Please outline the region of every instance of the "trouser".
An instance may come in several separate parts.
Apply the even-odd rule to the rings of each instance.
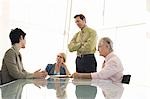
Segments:
[[[76,72],[81,73],[90,73],[98,71],[97,70],[97,64],[94,54],[87,54],[85,55],[77,56],[76,61]]]

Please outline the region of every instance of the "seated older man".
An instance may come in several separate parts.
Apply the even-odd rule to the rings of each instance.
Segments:
[[[98,50],[100,54],[101,57],[102,55],[105,59],[103,64],[102,67],[101,71],[92,73],[75,73],[72,75],[74,79],[75,78],[79,78],[92,79],[96,79],[111,80],[117,82],[121,82],[123,74],[123,68],[122,64],[120,60],[113,52],[113,43],[110,38],[106,37],[102,38],[99,42],[98,46]]]

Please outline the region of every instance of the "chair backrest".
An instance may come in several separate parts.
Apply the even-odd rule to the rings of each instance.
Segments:
[[[122,82],[122,83],[129,84],[130,82],[131,75],[129,73],[128,75],[123,75]]]

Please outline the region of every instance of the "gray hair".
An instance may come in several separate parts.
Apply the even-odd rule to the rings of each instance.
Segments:
[[[108,44],[110,52],[114,51],[113,50],[113,43],[111,39],[107,37],[102,37],[104,38],[101,38],[100,42],[104,42]]]

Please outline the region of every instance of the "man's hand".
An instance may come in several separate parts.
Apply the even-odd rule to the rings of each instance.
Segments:
[[[72,74],[72,77],[76,79],[79,79],[79,73],[76,72]]]
[[[92,79],[91,74],[92,73],[76,73],[78,72],[72,74],[72,76],[73,78],[78,79]]]
[[[41,79],[46,77],[47,76],[47,72],[45,71],[39,71],[42,69],[38,69],[40,70],[35,71],[33,75],[35,79],[36,78],[40,78]]]

